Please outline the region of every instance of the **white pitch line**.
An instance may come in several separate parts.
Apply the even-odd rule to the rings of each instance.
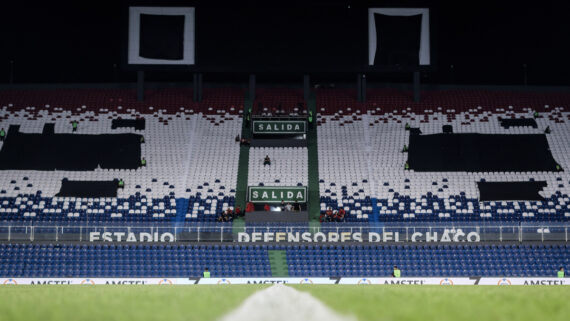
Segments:
[[[299,291],[285,285],[277,284],[265,289],[257,292],[249,297],[236,309],[223,317],[220,321],[289,321],[293,320],[330,321],[352,321],[357,320],[353,317],[349,317],[343,316],[332,310],[319,300],[308,293]]]

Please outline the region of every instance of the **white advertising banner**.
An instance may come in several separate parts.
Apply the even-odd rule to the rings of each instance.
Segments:
[[[570,279],[566,278],[544,278],[538,277],[534,278],[481,278],[479,285],[568,285],[570,280]]]
[[[349,278],[338,277],[294,278],[288,277],[282,278],[270,277],[266,278],[0,278],[0,285],[192,285],[196,284],[203,285],[261,284],[334,284],[357,285],[530,285],[570,285],[569,278],[543,278],[539,277],[517,278],[444,277],[436,278]]]
[[[444,278],[446,277],[438,278],[373,278],[343,278],[340,280],[340,284],[347,284],[370,285],[389,285],[393,284],[402,285],[475,285],[476,280],[469,278]]]
[[[0,278],[0,284],[7,285],[162,285],[185,284],[195,284],[187,278]]]
[[[197,284],[335,284],[336,280],[341,278],[277,278],[272,277],[268,278],[201,278]]]

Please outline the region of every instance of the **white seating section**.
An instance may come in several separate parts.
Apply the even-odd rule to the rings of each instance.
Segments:
[[[192,190],[189,194],[194,195],[197,187],[207,182],[213,191],[206,195],[216,195],[220,192],[225,192],[229,193],[230,189],[235,189],[237,181],[237,173],[239,157],[239,143],[234,142],[235,136],[241,132],[241,119],[236,118],[230,121],[226,121],[214,127],[210,122],[200,118],[198,122],[197,134],[190,151],[191,153],[189,177],[187,181],[186,186]],[[225,186],[223,190],[218,189],[221,186]]]
[[[348,194],[352,196],[358,192],[358,198],[363,198],[370,193],[368,183],[362,183],[369,176],[368,169],[367,158],[363,138],[362,123],[357,121],[340,127],[337,122],[328,122],[322,125],[318,129],[319,172],[320,181],[325,181],[320,183],[320,191],[321,195],[326,194],[325,191],[330,189],[330,193],[342,194],[341,187],[346,185]]]
[[[155,110],[153,114],[144,114],[128,109],[123,113],[101,111],[97,114],[90,111],[83,112],[79,115],[72,115],[71,111],[52,107],[50,116],[45,108],[37,114],[31,106],[26,110],[8,112],[5,105],[0,111],[0,126],[7,131],[10,125],[20,125],[20,131],[27,133],[41,133],[45,123],[55,123],[55,133],[71,133],[71,119],[84,119],[79,122],[77,134],[134,133],[144,135],[145,143],[141,145],[141,156],[147,160],[147,166],[136,170],[109,170],[97,169],[91,172],[63,171],[2,171],[0,178],[0,189],[5,191],[0,197],[14,198],[20,195],[31,195],[41,191],[43,197],[53,197],[60,191],[62,178],[73,180],[111,180],[121,177],[125,182],[125,189],[119,189],[117,199],[101,200],[105,202],[99,210],[103,211],[108,206],[123,209],[121,204],[115,204],[120,199],[128,199],[137,193],[152,205],[131,203],[132,214],[149,214],[155,210],[164,209],[162,217],[176,216],[175,198],[187,198],[197,193],[199,187],[209,182],[209,188],[200,191],[203,197],[214,195],[234,196],[236,186],[239,146],[234,139],[241,129],[241,120],[238,116],[226,114],[207,115],[187,113],[183,110],[175,114],[163,114],[163,110]],[[146,118],[146,130],[138,131],[133,128],[123,128],[111,129],[112,119]],[[57,198],[58,205],[65,212],[71,203],[88,208],[90,202],[99,202],[100,199],[83,199]],[[110,209],[100,215],[107,215],[111,218],[119,216]],[[0,212],[0,220],[3,212],[16,210],[22,205],[18,204],[14,209],[4,207]],[[165,209],[162,203],[164,197],[171,197]],[[68,214],[80,220],[79,214],[72,211]],[[34,216],[32,212],[22,212],[21,216]],[[168,119],[168,125],[158,119]],[[30,120],[33,116],[38,119]]]
[[[563,108],[552,108],[551,113],[544,113],[537,120],[538,128],[526,127],[512,127],[508,129],[501,127],[498,118],[524,117],[533,118],[531,110],[516,114],[508,107],[492,113],[486,112],[458,113],[450,117],[440,111],[426,110],[425,114],[417,115],[406,110],[385,112],[380,109],[362,115],[358,113],[346,115],[338,114],[328,116],[317,115],[321,123],[318,129],[320,189],[321,196],[331,201],[321,201],[321,209],[336,203],[343,207],[350,201],[358,202],[367,196],[378,199],[377,207],[380,215],[397,214],[404,218],[413,219],[423,215],[441,211],[439,217],[443,219],[463,214],[476,215],[482,218],[490,218],[492,213],[507,214],[522,212],[522,217],[532,218],[540,214],[554,212],[570,218],[570,207],[565,194],[570,194],[570,123],[566,120],[570,114],[563,112]],[[554,159],[567,171],[563,172],[486,173],[442,172],[417,173],[403,170],[408,155],[402,152],[404,145],[409,143],[409,131],[404,131],[405,123],[409,123],[411,127],[419,127],[423,134],[442,133],[442,125],[452,125],[455,133],[520,134],[542,134],[549,125],[552,132],[547,137]],[[483,179],[487,181],[547,181],[548,185],[540,194],[550,200],[541,205],[536,202],[503,202],[479,204],[477,182]],[[425,195],[429,193],[440,200],[429,203]],[[459,205],[461,196],[469,201]],[[347,192],[343,193],[341,186],[346,186]]]
[[[240,147],[235,141],[235,136],[240,133],[242,123],[240,119],[234,116],[231,120],[226,120],[215,127],[203,118],[197,122],[197,134],[190,150],[188,151],[191,155],[189,165],[189,171],[185,185],[191,191],[183,193],[184,197],[195,196],[200,192],[199,199],[190,202],[186,218],[192,220],[204,220],[213,221],[221,211],[225,211],[229,207],[233,207],[236,186]],[[203,219],[202,215],[208,216]],[[228,202],[228,197],[232,199]]]
[[[319,187],[323,212],[329,206],[347,209],[349,221],[368,221],[376,210],[379,215],[417,220],[427,215],[435,215],[443,220],[477,217],[494,220],[497,216],[513,217],[520,214],[523,219],[537,219],[557,214],[570,220],[570,115],[561,107],[550,107],[536,120],[539,128],[523,127],[502,128],[498,118],[532,117],[532,109],[515,114],[509,106],[492,112],[484,112],[478,107],[462,113],[436,108],[416,115],[409,110],[384,111],[381,106],[364,114],[356,110],[328,116],[318,114]],[[0,178],[0,199],[0,221],[7,217],[31,218],[49,215],[80,221],[93,214],[102,221],[113,219],[135,221],[137,216],[169,220],[181,215],[189,221],[214,221],[218,212],[234,205],[240,146],[234,139],[241,129],[241,118],[221,111],[214,115],[195,114],[183,108],[175,114],[168,114],[163,110],[148,107],[151,114],[142,114],[133,109],[118,108],[119,112],[101,109],[97,114],[80,106],[73,112],[55,107],[43,108],[37,113],[34,107],[12,112],[7,110],[8,105],[0,108],[0,126],[7,131],[10,125],[20,125],[20,132],[41,133],[45,123],[55,123],[55,133],[71,133],[71,119],[81,119],[77,134],[134,133],[145,135],[145,144],[140,145],[148,166],[136,170],[97,170],[90,172],[60,171],[2,171]],[[404,130],[404,123],[420,128],[423,134],[441,133],[442,125],[452,125],[454,133],[523,134],[540,134],[548,125],[552,131],[547,137],[554,159],[564,168],[565,172],[483,173],[443,172],[418,173],[403,170],[408,155],[400,151],[409,140],[409,132]],[[250,148],[248,185],[283,186],[308,185],[308,148],[286,148]],[[546,181],[548,185],[540,194],[547,199],[542,202],[500,202],[478,203],[477,182],[482,179],[489,181]],[[64,177],[70,180],[111,180],[121,177],[125,182],[125,189],[119,189],[117,199],[55,198]],[[111,129],[112,119],[125,118],[146,118],[146,130],[140,131],[130,128]],[[177,199],[189,199],[187,213],[177,213]],[[264,155],[270,155],[272,166],[263,166]],[[40,197],[32,198],[38,191],[42,192]]]
[[[296,186],[300,183],[303,187],[308,185],[308,150],[304,147],[259,147],[257,148],[250,148],[249,160],[248,185],[258,185],[262,184],[266,186]],[[266,154],[271,158],[271,165],[265,166],[263,164]]]

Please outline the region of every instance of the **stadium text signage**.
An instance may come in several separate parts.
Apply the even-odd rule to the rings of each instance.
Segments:
[[[313,233],[307,232],[255,232],[251,233],[241,232],[238,235],[238,242],[289,242],[293,243],[304,242],[314,243],[335,242],[367,242],[371,243],[386,242],[395,242],[406,241],[400,237],[400,232],[387,232],[381,233],[371,232],[367,233],[355,232],[330,232],[326,233],[322,232]],[[475,232],[464,233],[460,231],[453,233],[450,231],[446,230],[441,233],[435,232],[419,233],[421,232],[413,233],[410,242],[480,242],[480,237],[479,233]]]
[[[402,234],[397,231],[384,231],[383,233],[370,231],[366,232],[318,232],[314,233],[308,232],[241,232],[237,234],[237,241],[246,243],[265,242],[300,243],[355,242],[377,243],[384,242],[415,242],[430,243],[463,242],[480,242],[481,238],[480,234],[474,231],[470,232],[464,232],[460,230],[452,230],[444,229],[443,232],[415,232],[408,235]],[[152,233],[140,232],[142,233],[122,232],[89,232],[89,242],[128,242],[132,243],[159,242],[176,242],[175,234],[168,232],[160,233],[156,232]],[[290,201],[286,197],[284,201]]]
[[[256,186],[249,186],[248,189],[248,198],[250,202],[257,203],[280,203],[281,201],[293,203],[296,201],[300,203],[304,203],[307,202],[306,187],[278,187]]]
[[[306,134],[306,121],[279,121],[253,120],[253,133],[256,134]]]
[[[156,232],[151,234],[151,233],[112,232],[89,232],[89,241],[92,242],[102,241],[107,242],[170,242],[174,242],[176,237],[171,233],[160,233]]]

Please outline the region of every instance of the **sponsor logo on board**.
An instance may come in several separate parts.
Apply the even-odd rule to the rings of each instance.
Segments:
[[[255,280],[249,280],[248,279],[247,284],[284,284],[290,282],[287,280],[275,280],[265,279],[259,280],[253,279]]]
[[[217,284],[231,284],[230,280],[224,278],[219,280],[218,279]]]
[[[61,280],[43,279],[40,279],[36,280],[32,280],[30,281],[30,285],[68,285],[73,284],[73,281],[71,280]]]
[[[453,281],[451,279],[445,278],[446,279],[442,279],[440,282],[440,285],[454,285]]]
[[[408,285],[422,285],[427,282],[426,281],[422,279],[392,279],[384,281],[384,284],[389,284]]]
[[[529,279],[531,280],[526,280],[524,281],[524,285],[564,285],[565,283],[566,282],[562,279],[555,279],[557,280],[549,279]]]
[[[358,280],[357,284],[360,284],[358,285],[363,284],[368,285],[372,284],[371,280],[366,278],[361,278],[363,279]]]
[[[11,278],[4,280],[3,284],[6,285],[16,285],[18,284],[16,280]]]

